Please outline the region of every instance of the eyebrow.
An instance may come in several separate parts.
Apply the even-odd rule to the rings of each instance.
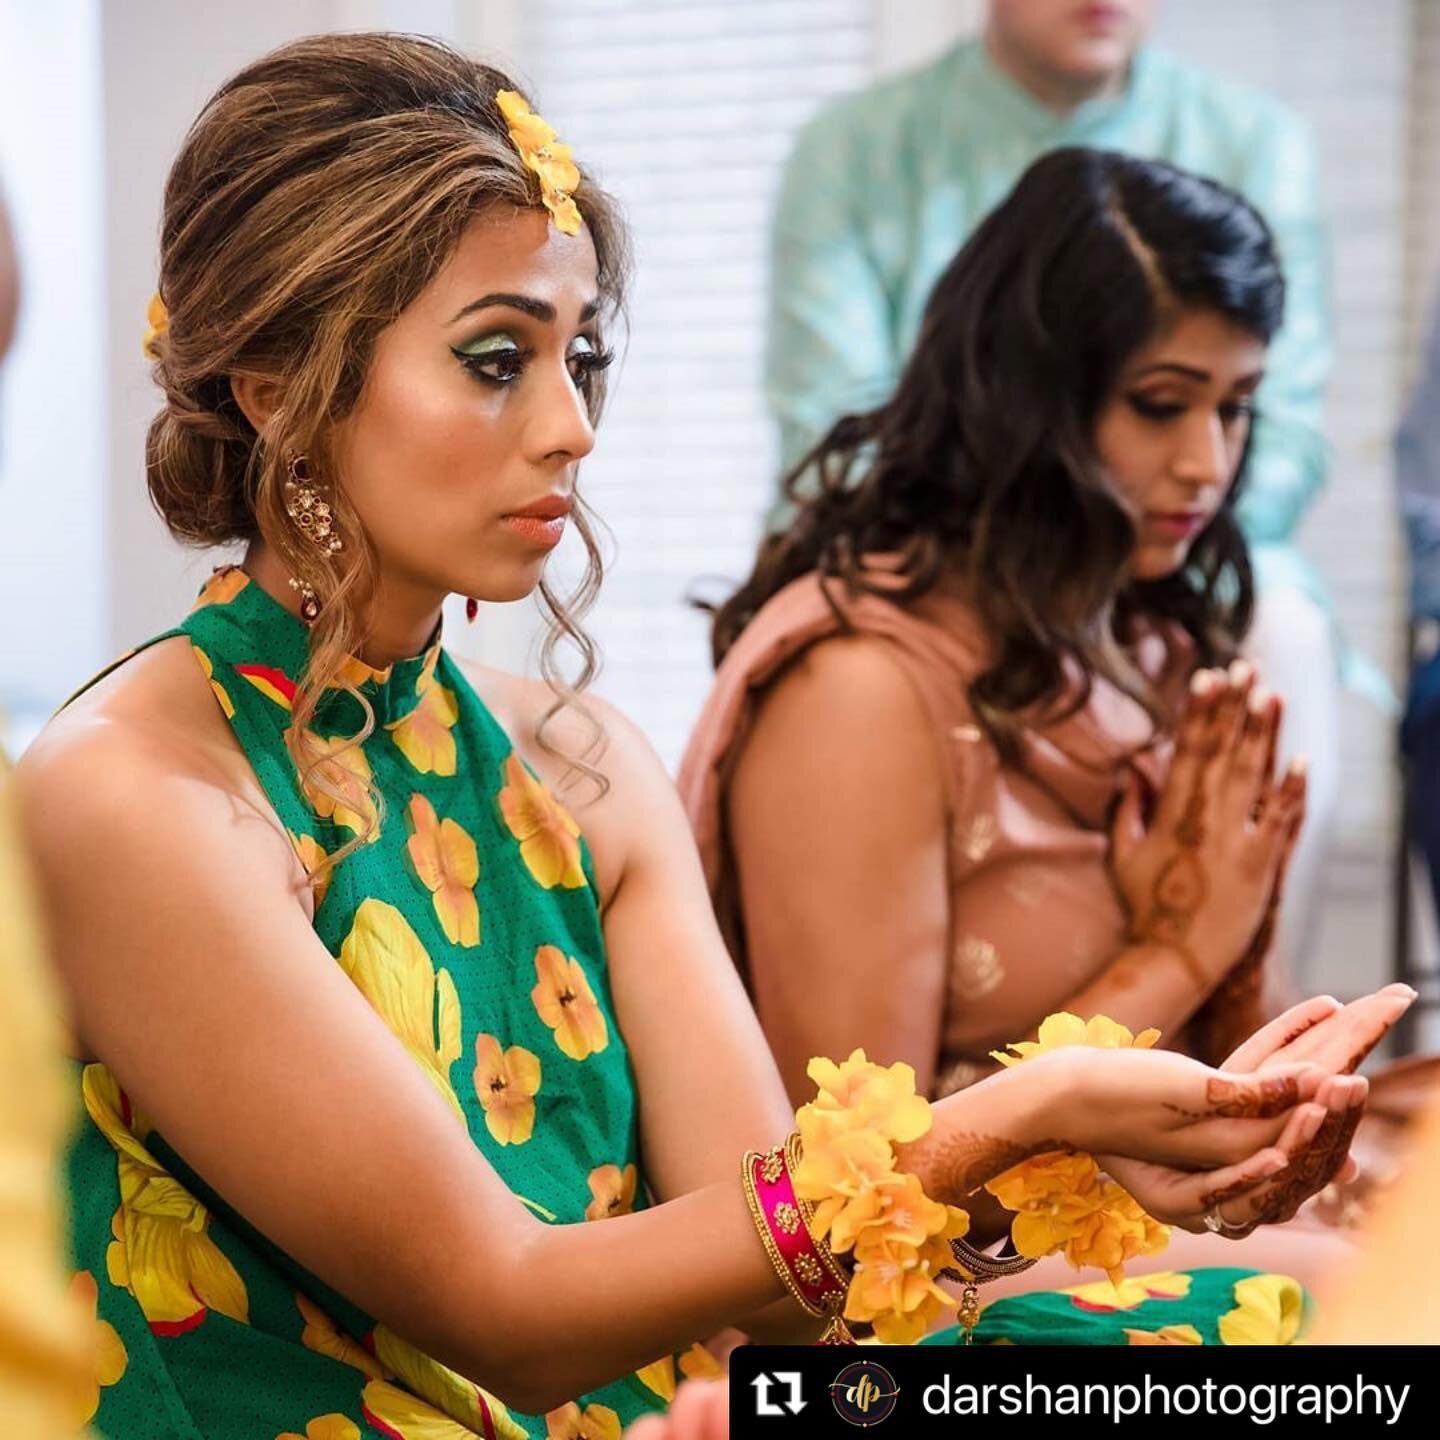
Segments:
[[[555,307],[548,302],[518,293],[499,292],[486,295],[467,304],[452,317],[452,324],[473,313],[487,308],[504,307],[515,309],[544,323],[554,323],[556,316]],[[594,298],[583,307],[580,314],[580,324],[586,323],[595,316],[599,309],[599,298]]]
[[[1160,361],[1145,367],[1136,372],[1134,379],[1139,379],[1159,371],[1173,372],[1201,382],[1208,382],[1212,377],[1210,372],[1202,368],[1185,365],[1177,362]]]

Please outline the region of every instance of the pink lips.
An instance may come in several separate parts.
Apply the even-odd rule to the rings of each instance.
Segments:
[[[1203,511],[1178,511],[1174,512],[1147,512],[1144,518],[1145,529],[1158,539],[1176,542],[1192,538],[1202,530],[1210,518],[1208,513]]]
[[[1100,3],[1086,5],[1079,13],[1079,19],[1084,28],[1092,34],[1103,35],[1111,33],[1123,27],[1128,21],[1128,13],[1125,7],[1120,5]]]
[[[503,515],[500,520],[511,532],[532,543],[544,548],[553,548],[563,537],[566,520],[574,504],[567,496],[547,496],[529,505]]]

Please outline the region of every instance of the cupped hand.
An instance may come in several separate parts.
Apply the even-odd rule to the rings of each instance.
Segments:
[[[1418,994],[1410,986],[1395,982],[1345,1005],[1328,996],[1314,997],[1293,1007],[1251,1035],[1227,1057],[1220,1069],[1237,1073],[1262,1073],[1268,1068],[1304,1063],[1314,1064],[1333,1074],[1352,1074],[1414,1002]]]
[[[1294,1108],[1275,1144],[1235,1165],[1200,1173],[1119,1156],[1099,1156],[1103,1168],[1158,1220],[1196,1233],[1207,1228],[1206,1215],[1215,1215],[1225,1236],[1241,1238],[1263,1224],[1288,1222],[1306,1201],[1333,1181],[1345,1179],[1350,1141],[1363,1110],[1369,1083],[1361,1076],[1329,1076],[1324,1079],[1313,1099]]]
[[[1276,1146],[1294,1122],[1294,1112],[1313,1099],[1327,1076],[1319,1067],[1307,1064],[1278,1065],[1259,1074],[1223,1074],[1177,1052],[1139,1049],[1110,1050],[1076,1047],[1055,1052],[1052,1057],[1071,1068],[1066,1132],[1074,1148],[1186,1170],[1209,1171],[1237,1166]]]

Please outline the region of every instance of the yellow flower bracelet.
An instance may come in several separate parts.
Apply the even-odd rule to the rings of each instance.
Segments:
[[[1120,1185],[1105,1177],[1093,1157],[1085,1153],[1050,1152],[1029,1158],[988,1182],[984,1188],[1006,1208],[1016,1212],[1010,1233],[1015,1249],[1030,1260],[1061,1252],[1075,1269],[1092,1266],[1105,1270],[1113,1285],[1123,1279],[1125,1262],[1137,1256],[1160,1253],[1169,1243],[1170,1229],[1151,1218]],[[1037,1040],[1010,1044],[1009,1053],[994,1051],[991,1056],[1007,1067],[1066,1046],[1083,1045],[1095,1048],[1151,1048],[1161,1035],[1152,1028],[1133,1036],[1128,1028],[1102,1015],[1086,1021],[1068,1012],[1048,1016],[1039,1027]]]
[[[950,1242],[968,1232],[969,1218],[965,1210],[931,1201],[916,1177],[897,1171],[894,1145],[918,1140],[931,1128],[930,1102],[915,1093],[915,1071],[901,1062],[887,1068],[871,1063],[859,1048],[841,1065],[825,1059],[812,1059],[806,1071],[818,1087],[817,1099],[796,1112],[797,1130],[782,1148],[746,1157],[743,1172],[747,1200],[766,1251],[787,1289],[809,1313],[830,1318],[822,1343],[848,1343],[851,1337],[844,1321],[869,1322],[882,1343],[911,1344],[920,1338],[940,1312],[954,1303],[936,1281],[952,1261]]]

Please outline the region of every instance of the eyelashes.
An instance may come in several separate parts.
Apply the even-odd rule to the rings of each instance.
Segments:
[[[1185,404],[1169,401],[1157,401],[1141,395],[1132,395],[1127,398],[1133,410],[1143,418],[1155,421],[1171,420],[1181,415],[1189,407]],[[1223,403],[1218,408],[1219,415],[1228,423],[1244,418],[1253,418],[1256,412],[1254,400],[1246,399]]]
[[[456,349],[451,350],[458,362],[480,382],[496,389],[506,388],[519,380],[534,357],[534,349],[512,346],[473,352]],[[599,348],[574,352],[567,356],[566,365],[576,389],[588,394],[595,377],[610,366],[615,358],[613,350]]]

